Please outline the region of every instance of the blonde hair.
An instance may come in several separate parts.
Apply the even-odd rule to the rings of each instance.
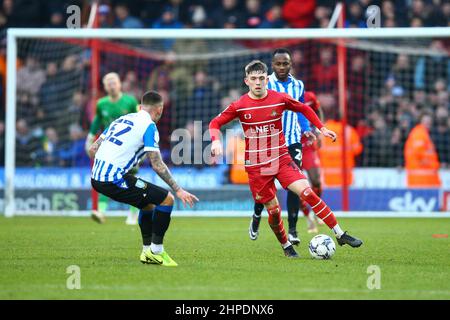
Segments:
[[[117,78],[117,79],[120,83],[120,75],[119,77],[118,73],[114,72],[110,72],[105,75],[104,76],[102,80],[103,83],[105,83],[107,79],[113,77]]]

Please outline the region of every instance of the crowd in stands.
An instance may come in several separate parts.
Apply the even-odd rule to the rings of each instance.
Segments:
[[[403,149],[410,132],[424,112],[432,115],[431,137],[437,149],[441,167],[450,167],[450,129],[449,110],[450,66],[447,43],[436,40],[429,43],[428,49],[442,54],[433,56],[368,52],[361,50],[349,50],[347,67],[349,124],[355,128],[363,144],[363,150],[356,160],[356,166],[373,167],[404,167]],[[19,57],[17,104],[17,166],[77,166],[89,164],[83,145],[93,108],[86,77],[89,57],[84,52],[80,54],[68,54],[57,61],[50,61],[30,56]],[[301,7],[296,0],[171,0],[167,1],[157,0],[124,1],[102,0],[98,10],[98,20],[100,28],[315,28],[328,27],[336,1],[322,0],[302,0]],[[169,53],[163,63],[152,66],[144,77],[132,70],[121,71],[124,92],[133,94],[138,98],[146,88],[160,90],[168,103],[165,121],[170,122],[172,108],[173,92],[190,97],[185,118],[196,119],[199,113],[194,109],[218,107],[212,112],[200,114],[204,123],[222,106],[243,92],[240,87],[220,88],[221,79],[210,78],[207,65],[194,70],[174,67],[174,57]],[[373,4],[380,6],[382,27],[419,27],[450,26],[450,0],[418,0],[386,1],[354,0],[346,2],[346,27],[366,28],[366,9]],[[2,0],[0,10],[0,81],[0,109],[4,111],[6,69],[4,31],[9,27],[38,27],[65,28],[67,4],[76,4],[82,8],[83,16],[87,16],[90,1],[33,0]],[[337,106],[337,69],[335,47],[319,47],[320,51],[304,54],[311,48],[295,47],[292,48],[295,75],[304,81],[307,89],[316,92],[326,113]],[[4,165],[4,112],[0,113],[0,166]],[[174,120],[177,126],[192,127],[192,123],[176,123],[180,118]],[[172,49],[172,42],[163,45],[167,50]],[[103,66],[102,74],[106,73],[107,66]]]

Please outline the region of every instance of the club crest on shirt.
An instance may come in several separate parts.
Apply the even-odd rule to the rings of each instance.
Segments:
[[[279,113],[275,110],[273,110],[271,114],[271,116],[275,117],[279,115]]]
[[[247,119],[251,119],[251,114],[244,114],[244,119],[249,120]]]
[[[145,189],[146,187],[146,183],[143,181],[138,179],[136,182],[135,186],[138,188]]]

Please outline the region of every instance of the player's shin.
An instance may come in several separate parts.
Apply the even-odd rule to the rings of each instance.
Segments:
[[[261,219],[262,212],[264,208],[264,205],[259,203],[255,203],[254,206],[254,212],[252,222],[253,226],[253,230],[258,230],[260,221]]]
[[[300,208],[300,200],[298,196],[293,192],[288,190],[287,199],[288,221],[289,233],[295,233],[296,231],[296,227],[298,219],[298,215]]]
[[[335,233],[338,238],[344,233],[338,224],[335,216],[331,210],[321,198],[317,196],[317,195],[309,186],[300,194],[301,198],[309,204],[316,215],[318,217],[323,220],[328,227]]]
[[[152,222],[153,218],[154,210],[145,210],[141,209],[139,212],[138,219],[138,223],[140,228],[143,241],[143,248],[144,250],[149,249],[152,241],[152,227],[153,223]]]
[[[281,217],[281,209],[279,205],[269,208],[267,208],[269,216],[268,219],[269,224],[272,230],[280,243],[283,247],[284,248],[290,245],[290,244],[287,239],[286,233],[284,228],[283,221]]]
[[[156,254],[160,254],[164,251],[163,246],[163,242],[164,236],[169,226],[171,218],[171,213],[174,206],[164,205],[159,205],[155,207],[155,211],[153,217],[153,225],[151,246],[152,252]]]

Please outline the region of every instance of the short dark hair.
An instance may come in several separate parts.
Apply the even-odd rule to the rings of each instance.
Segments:
[[[276,56],[274,55],[281,54],[289,54],[287,55],[291,58],[292,56],[290,50],[286,48],[278,48],[276,49],[275,49],[272,55],[272,59]]]
[[[142,97],[141,102],[142,105],[146,105],[151,106],[159,104],[163,101],[162,97],[158,92],[154,91],[146,91]]]
[[[268,72],[268,68],[266,64],[259,60],[252,60],[245,68],[245,74],[247,75],[253,72],[266,73]]]

